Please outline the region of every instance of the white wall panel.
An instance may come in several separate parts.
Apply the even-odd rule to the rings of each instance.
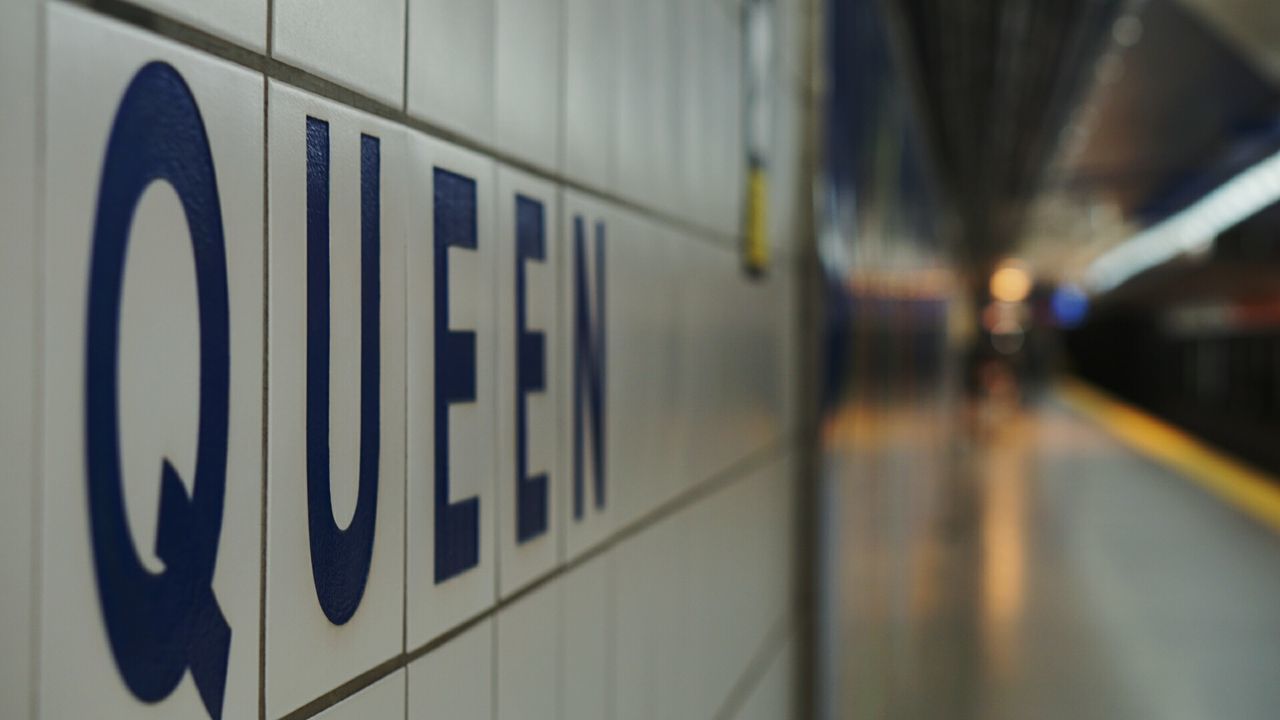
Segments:
[[[407,645],[410,651],[493,604],[496,584],[495,536],[496,414],[496,346],[494,197],[495,165],[490,159],[427,136],[412,132],[408,147],[410,220],[407,240],[408,440],[406,597]]]
[[[372,0],[356,3],[339,0],[273,0],[273,55],[278,59],[370,96],[393,107],[401,107],[404,100],[405,0]]]
[[[265,51],[267,32],[267,0],[223,0],[219,2],[209,2],[205,0],[136,0],[136,4],[190,25],[198,29],[231,41],[256,51]]]
[[[661,42],[657,34],[657,24],[660,19],[659,2],[618,2],[615,7],[614,28],[616,67],[614,73],[615,90],[613,111],[612,164],[617,192],[633,201],[651,205],[656,195],[659,178],[658,159],[664,150],[651,141],[661,131],[653,126],[658,108],[659,67],[658,52]]]
[[[562,686],[562,627],[561,622],[562,582],[557,580],[539,586],[501,610],[496,618],[497,650],[497,719],[502,720],[560,720],[563,716],[560,697]]]
[[[563,584],[563,597],[561,614],[562,720],[611,720],[613,713],[614,689],[613,685],[614,641],[613,629],[615,621],[614,600],[615,570],[612,555],[607,553],[589,559],[558,581]]]
[[[412,115],[430,121],[475,140],[492,142],[494,133],[495,82],[495,0],[408,0],[409,6],[407,108]]]
[[[696,717],[713,715],[790,605],[792,562],[790,537],[793,507],[787,465],[776,461],[753,471],[688,512],[696,518],[691,522],[690,559],[697,582],[692,585],[695,597],[690,605],[693,665],[698,696]]]
[[[654,330],[652,354],[653,376],[658,379],[650,390],[654,397],[652,418],[655,452],[652,470],[656,485],[655,507],[673,499],[692,484],[693,478],[688,475],[684,454],[689,428],[689,422],[679,383],[684,358],[680,350],[682,316],[685,311],[686,286],[690,278],[682,261],[686,244],[697,241],[685,233],[654,222],[651,239],[658,276],[653,285],[650,321]]]
[[[34,592],[32,587],[34,572],[35,497],[39,487],[36,474],[37,432],[36,402],[38,397],[36,332],[37,308],[37,157],[39,105],[37,101],[37,70],[40,4],[34,0],[21,0],[0,6],[0,98],[0,174],[0,264],[0,358],[0,461],[7,479],[0,483],[0,649],[0,717],[27,718],[32,712]]]
[[[413,720],[433,720],[437,718],[460,718],[483,720],[494,717],[494,622],[490,619],[486,619],[469,628],[423,657],[412,662],[408,668],[408,719]]]
[[[691,694],[690,673],[694,638],[690,631],[687,599],[693,584],[699,581],[689,573],[689,523],[686,515],[678,514],[664,519],[623,543],[614,551],[617,570],[614,683],[616,690],[616,718],[620,720],[665,717],[690,717]]]
[[[702,149],[706,141],[704,116],[707,111],[707,98],[703,90],[707,44],[703,35],[703,26],[707,3],[681,0],[668,0],[672,3],[673,62],[671,82],[675,98],[673,106],[674,124],[670,138],[673,150],[671,186],[676,190],[672,212],[689,222],[697,223],[703,211],[702,198],[705,188],[702,182]]]
[[[707,123],[707,185],[710,195],[706,226],[726,234],[737,235],[742,225],[742,204],[745,176],[745,151],[743,143],[743,98],[741,60],[741,25],[737,3],[727,3],[716,0],[706,0],[710,5],[706,38],[710,49],[708,92],[711,107],[705,119]]]
[[[236,66],[183,46],[197,36],[108,7],[23,0],[0,9],[0,210],[0,337],[0,417],[0,458],[24,480],[0,489],[0,716],[49,717],[208,717],[281,717],[304,706],[324,718],[705,718],[719,712],[792,604],[793,469],[778,444],[796,406],[793,244],[801,117],[797,83],[780,82],[772,144],[771,232],[782,255],[763,279],[745,275],[738,246],[744,185],[740,3],[717,0],[382,0],[361,4],[276,0],[270,28],[264,0],[195,5],[188,0],[137,0],[140,6],[234,43],[256,58]],[[787,716],[791,651],[783,651],[740,712],[745,717]],[[798,73],[798,0],[781,0],[779,77]],[[545,517],[521,525],[521,488],[546,475]],[[329,528],[333,548],[371,528],[370,541],[327,565],[314,528]],[[118,638],[143,646],[153,634],[168,643],[132,661]],[[219,426],[227,428],[225,474],[217,464]],[[309,437],[318,407],[328,409],[327,430]],[[360,482],[376,456],[377,494]],[[226,283],[217,284],[216,251],[225,251]],[[127,572],[98,565],[137,556]],[[378,442],[361,450],[371,416]],[[227,360],[226,393],[218,393],[220,360]],[[327,484],[307,476],[327,460]],[[307,376],[323,354],[328,370]]]
[[[796,685],[797,641],[791,637],[771,660],[764,675],[748,695],[744,703],[735,716],[736,720],[776,720],[793,716],[797,707]]]
[[[617,212],[610,206],[573,191],[562,192],[562,216],[561,327],[565,328],[565,351],[561,357],[562,397],[560,407],[567,432],[562,434],[561,465],[566,469],[568,484],[563,493],[566,559],[574,558],[608,538],[619,525],[618,478],[611,475],[610,439],[615,431],[609,420],[618,400],[609,383],[618,366],[610,353],[613,324],[609,314],[613,312],[611,284],[619,267],[612,258],[621,223]],[[579,294],[587,301],[582,316],[591,323],[592,331],[580,339],[585,348],[598,341],[604,349],[604,394],[601,400],[604,457],[597,463],[595,433],[588,377],[574,378],[575,369],[584,370],[589,364],[585,358],[575,358],[579,332],[575,325],[580,307]],[[580,455],[575,459],[574,427],[581,432]],[[601,329],[606,333],[603,341],[597,340]],[[603,311],[598,303],[601,297],[606,301]],[[598,464],[604,471],[603,476],[597,473]]]
[[[558,371],[566,342],[560,321],[561,235],[559,231],[559,194],[553,185],[504,166],[498,167],[497,219],[497,361],[498,435],[497,479],[499,570],[499,594],[504,597],[555,568],[559,559],[562,500],[567,484],[560,457],[565,426],[560,417],[563,376]],[[521,373],[527,373],[526,388],[520,384]]]
[[[269,264],[270,290],[268,415],[267,706],[269,716],[280,716],[400,653],[403,648],[405,452],[405,330],[406,132],[398,126],[272,81],[269,105]],[[324,400],[324,416],[312,404]]]
[[[769,150],[769,207],[770,239],[776,255],[789,253],[797,247],[798,223],[802,209],[797,206],[797,189],[800,182],[802,139],[800,89],[790,84],[781,84],[775,89],[779,95],[778,102],[774,105],[772,138]],[[779,257],[776,262],[786,262]],[[788,267],[783,274],[790,273]]]
[[[561,0],[496,0],[495,84],[496,88],[495,115],[497,143],[503,150],[546,169],[555,170],[559,167],[562,99],[563,8]]]
[[[263,359],[263,80],[260,76],[83,10],[55,3],[48,6],[46,243],[44,280],[46,363],[44,528],[42,582],[40,705],[45,717],[195,717],[220,704],[230,718],[257,713],[261,544]],[[198,664],[206,698],[203,704],[188,664]],[[115,655],[108,641],[108,627],[117,639]]]
[[[562,171],[571,178],[601,188],[612,188],[616,185],[613,161],[615,95],[618,91],[616,47],[615,0],[564,0],[564,107],[562,115]]]

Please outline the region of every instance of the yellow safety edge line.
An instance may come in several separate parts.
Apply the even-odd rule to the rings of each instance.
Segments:
[[[1227,503],[1267,525],[1276,532],[1280,532],[1280,479],[1210,447],[1186,432],[1133,407],[1090,385],[1076,379],[1064,379],[1058,384],[1057,393],[1069,406],[1100,424],[1133,449],[1171,468]]]

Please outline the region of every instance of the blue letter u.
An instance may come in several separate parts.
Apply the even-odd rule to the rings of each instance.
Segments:
[[[330,176],[329,127],[326,121],[307,117],[307,493],[311,563],[317,598],[328,620],[342,626],[355,614],[366,588],[374,544],[378,488],[380,415],[380,156],[378,138],[361,135],[361,343],[359,482],[355,512],[346,530],[339,527],[333,517],[330,480],[330,202]]]

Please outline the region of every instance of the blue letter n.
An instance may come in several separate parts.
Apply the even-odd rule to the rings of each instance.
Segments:
[[[584,475],[583,413],[585,404],[590,413],[592,464],[596,508],[605,507],[605,442],[604,429],[605,395],[605,273],[604,224],[598,222],[596,226],[594,255],[595,273],[594,314],[591,307],[586,254],[586,233],[584,219],[580,215],[574,219],[574,292],[572,397],[573,401],[573,501],[575,519],[583,516],[585,488]]]

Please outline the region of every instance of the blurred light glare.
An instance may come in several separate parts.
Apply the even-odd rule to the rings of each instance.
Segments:
[[[1088,311],[1089,302],[1087,294],[1078,286],[1067,284],[1056,288],[1050,300],[1052,313],[1058,325],[1068,328],[1076,327],[1083,321]]]
[[[1019,262],[1006,262],[994,272],[990,280],[989,290],[992,297],[1002,302],[1016,303],[1024,301],[1031,289],[1031,279],[1029,273]]]
[[[1122,16],[1115,21],[1112,28],[1112,36],[1116,43],[1123,48],[1128,48],[1137,44],[1142,37],[1144,28],[1141,19],[1134,15],[1128,14]]]
[[[1130,278],[1180,255],[1200,253],[1209,249],[1217,235],[1280,199],[1280,153],[1276,153],[1232,178],[1185,209],[1114,246],[1092,262],[1085,272],[1085,285],[1095,294],[1104,293],[1122,284]]]

